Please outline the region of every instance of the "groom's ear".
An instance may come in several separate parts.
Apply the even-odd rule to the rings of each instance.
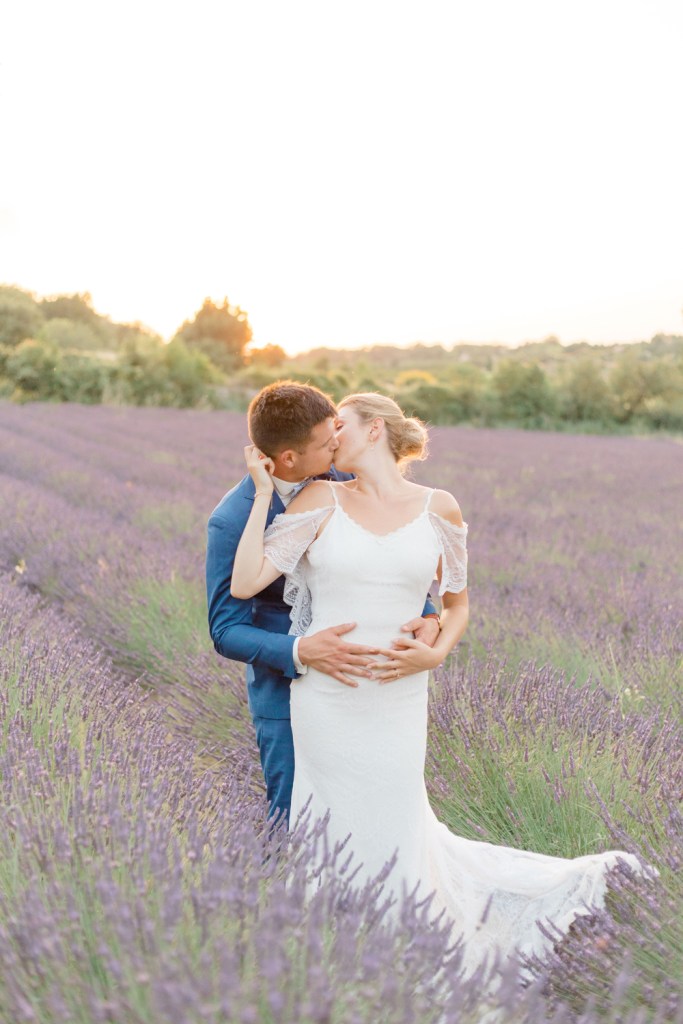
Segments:
[[[277,477],[277,470],[278,466],[288,470],[292,469],[296,462],[296,452],[292,449],[285,449],[272,458],[276,468],[274,473]]]

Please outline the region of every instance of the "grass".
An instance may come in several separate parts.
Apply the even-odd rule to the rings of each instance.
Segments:
[[[600,805],[593,792],[612,807],[629,806],[637,813],[657,797],[656,779],[661,765],[662,750],[654,725],[649,729],[646,742],[636,728],[637,717],[627,718],[620,704],[619,722],[599,713],[599,696],[593,687],[575,691],[574,707],[567,711],[560,696],[557,704],[548,703],[540,688],[552,685],[549,677],[529,667],[528,675],[538,680],[538,692],[523,676],[508,667],[482,688],[486,696],[459,687],[452,698],[458,706],[451,729],[432,728],[430,765],[431,797],[437,813],[457,835],[559,856],[573,857],[605,849],[609,838],[602,820]],[[648,837],[637,827],[632,837],[635,843]],[[641,779],[640,788],[634,786],[633,777]]]

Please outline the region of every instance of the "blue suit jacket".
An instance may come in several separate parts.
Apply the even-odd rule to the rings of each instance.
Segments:
[[[223,497],[209,518],[206,563],[206,580],[210,633],[216,650],[226,658],[247,663],[247,686],[249,706],[253,717],[285,719],[290,717],[290,682],[297,674],[293,659],[294,636],[288,633],[291,623],[289,615],[290,609],[283,599],[284,577],[280,577],[253,598],[244,600],[232,597],[230,585],[236,550],[251,510],[255,491],[253,480],[247,475]],[[267,517],[267,526],[284,507],[275,491]],[[341,480],[351,479],[350,475],[337,472],[332,468],[330,475],[332,479]],[[425,611],[435,611],[428,599]]]

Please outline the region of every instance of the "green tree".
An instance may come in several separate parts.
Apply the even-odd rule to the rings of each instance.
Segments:
[[[163,362],[173,400],[167,403],[177,406],[188,407],[197,405],[201,400],[209,398],[208,386],[216,375],[215,370],[207,357],[201,352],[192,351],[181,339],[177,338],[163,348]]]
[[[16,346],[28,338],[35,338],[43,323],[43,317],[36,301],[31,294],[20,289],[9,286],[0,286],[0,344]]]
[[[41,311],[48,322],[48,336],[56,335],[56,343],[66,347],[94,350],[114,350],[118,348],[119,334],[124,325],[115,324],[107,317],[96,312],[92,305],[92,298],[89,292],[59,295],[43,299],[40,303]],[[94,339],[88,344],[64,344],[64,337],[66,332],[65,321],[73,325],[70,330],[74,337],[84,339],[88,337]],[[60,328],[52,327],[57,321],[61,324]]]
[[[491,417],[491,404],[490,390],[488,385],[489,376],[479,365],[468,363],[459,363],[449,373],[448,382],[455,402],[461,413],[461,419],[468,420],[482,420],[488,423]]]
[[[225,297],[221,305],[216,305],[211,299],[206,298],[201,308],[191,320],[184,322],[175,335],[191,348],[199,349],[218,367],[225,372],[231,372],[245,363],[245,350],[252,337],[252,332],[246,313],[238,306],[231,305]]]
[[[646,413],[648,405],[655,398],[667,398],[671,392],[670,369],[664,361],[639,358],[635,352],[627,351],[619,357],[610,375],[609,382],[615,405],[615,416],[619,422],[628,422],[634,418]]]
[[[250,365],[259,365],[269,367],[279,367],[287,358],[285,351],[278,344],[269,344],[260,348],[251,349],[249,353],[249,361]]]
[[[190,350],[181,339],[177,338],[167,345],[159,343],[155,339],[139,335],[125,341],[108,393],[112,400],[123,403],[143,406],[154,405],[185,407],[196,405],[202,400],[211,401],[211,383],[216,371],[203,353]]]
[[[0,344],[0,376],[4,376],[6,374],[7,364],[9,359],[15,351],[14,347],[4,344]]]
[[[6,373],[22,394],[34,398],[50,398],[55,396],[57,390],[56,383],[56,372],[60,359],[59,350],[42,342],[30,339],[26,339],[18,344],[6,364]]]
[[[570,364],[559,387],[559,399],[562,415],[569,421],[584,421],[609,422],[614,416],[609,388],[602,375],[600,365],[596,359],[590,356],[580,356],[576,361]]]
[[[107,382],[113,371],[112,367],[104,364],[98,359],[77,353],[69,352],[61,356],[55,368],[55,395],[62,401],[89,404],[99,404],[103,399]]]
[[[539,425],[545,416],[552,414],[554,405],[553,396],[545,375],[540,367],[534,364],[517,362],[512,359],[504,359],[497,366],[492,379],[494,390],[498,398],[500,416],[505,420],[523,422],[532,425]]]
[[[395,397],[397,402],[408,415],[415,415],[428,422],[435,424],[450,424],[459,422],[465,418],[462,407],[450,387],[436,383],[419,383],[402,390],[397,390]]]
[[[83,351],[101,351],[106,345],[102,333],[90,324],[83,321],[73,320],[59,317],[47,320],[41,328],[38,336],[42,340],[64,351],[72,350]]]
[[[42,299],[40,303],[40,309],[46,319],[65,319],[93,325],[103,318],[92,308],[92,298],[89,292],[70,295],[59,295]]]

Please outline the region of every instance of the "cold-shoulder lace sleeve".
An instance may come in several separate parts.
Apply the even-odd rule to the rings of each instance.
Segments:
[[[290,633],[299,636],[304,634],[311,621],[311,596],[306,582],[304,557],[308,548],[315,538],[319,528],[331,511],[333,505],[306,512],[285,514],[278,514],[265,532],[264,539],[264,554],[285,577],[284,601],[292,607],[290,614],[291,622]]]
[[[466,523],[461,526],[457,526],[446,519],[430,511],[429,517],[441,547],[441,580],[439,588],[439,597],[446,592],[458,593],[467,587],[467,556],[466,541],[468,528]]]

